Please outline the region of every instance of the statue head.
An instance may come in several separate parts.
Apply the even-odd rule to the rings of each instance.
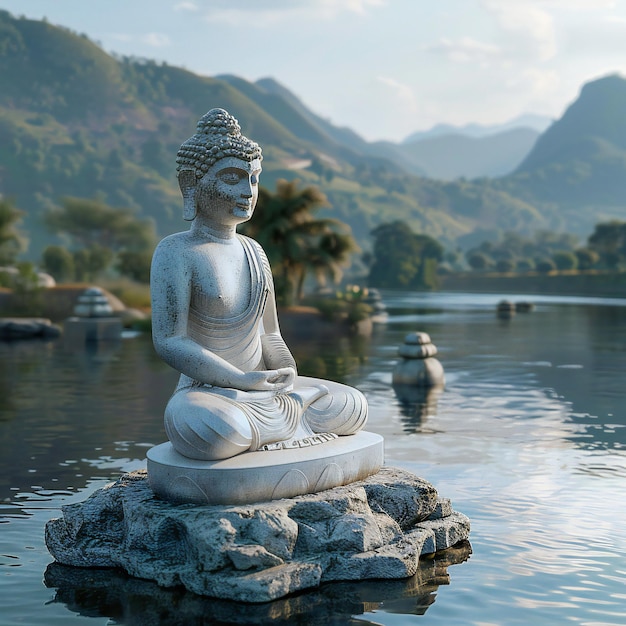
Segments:
[[[224,109],[216,108],[206,113],[199,121],[197,125],[196,133],[181,145],[176,157],[179,186],[183,195],[183,216],[185,220],[190,221],[194,219],[196,213],[195,188],[197,184],[214,164],[221,159],[228,157],[235,157],[250,162],[256,159],[262,160],[261,149],[259,145],[243,136],[238,121]]]

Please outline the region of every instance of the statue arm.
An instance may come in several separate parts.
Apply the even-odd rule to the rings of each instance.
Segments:
[[[281,390],[284,386],[286,372],[280,371],[244,372],[202,346],[187,335],[187,321],[189,312],[190,292],[190,269],[185,259],[185,255],[174,238],[167,238],[159,244],[154,254],[151,271],[152,327],[153,340],[156,351],[163,360],[176,370],[199,382],[220,387],[248,390]]]

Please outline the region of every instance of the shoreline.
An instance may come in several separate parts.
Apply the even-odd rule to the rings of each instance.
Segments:
[[[468,273],[444,275],[439,277],[439,291],[457,292],[539,294],[561,296],[581,296],[626,298],[626,272],[610,272],[588,271],[586,272],[552,272],[548,274],[533,273],[523,274],[491,274]]]

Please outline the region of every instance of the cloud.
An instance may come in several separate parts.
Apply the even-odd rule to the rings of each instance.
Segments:
[[[598,73],[614,67],[624,67],[624,57],[623,52],[626,39],[626,17],[614,15],[601,15],[593,19],[581,20],[569,26],[563,35],[563,43],[564,53],[572,59],[576,59],[577,63],[584,63],[588,68],[590,64],[598,66],[603,66]]]
[[[116,41],[125,42],[129,42],[133,40],[133,38],[130,34],[124,33],[106,33],[107,37]]]
[[[162,47],[169,46],[171,43],[169,36],[162,33],[156,33],[148,33],[137,35],[132,35],[128,33],[107,33],[106,36],[111,39],[126,43],[137,41],[152,47]]]
[[[558,94],[560,85],[559,73],[555,70],[532,67],[524,69],[519,75],[512,75],[505,81],[508,88],[515,89],[537,100],[549,100],[554,96]]]
[[[263,28],[283,22],[292,22],[296,20],[333,20],[345,13],[351,13],[365,17],[371,14],[371,9],[385,6],[388,0],[292,0],[288,5],[269,2],[267,6],[255,5],[245,8],[233,7],[231,2],[222,3],[216,2],[205,14],[204,19],[211,23],[219,23],[234,26],[239,25],[244,22],[249,25]]]
[[[505,2],[498,0],[482,0],[482,4],[494,17],[503,32],[507,47],[515,56],[520,55],[525,56],[529,54],[541,61],[546,61],[554,57],[557,51],[554,21],[550,13],[538,5],[546,6],[556,0],[509,0]]]
[[[418,110],[416,97],[412,87],[407,84],[390,77],[382,76],[377,76],[377,81],[389,87],[394,93],[396,99],[400,101],[400,103],[404,105],[405,112],[415,112]]]
[[[197,12],[200,8],[197,3],[190,1],[183,1],[176,3],[173,7],[174,11],[182,11]]]
[[[617,0],[536,0],[537,3],[550,7],[565,9],[575,11],[579,11],[596,10],[610,8],[615,8],[617,4]],[[527,2],[534,0],[524,0]]]
[[[319,4],[333,7],[338,14],[342,9],[348,11],[362,15],[366,15],[371,7],[380,7],[385,6],[386,2],[383,0],[321,0]]]
[[[143,43],[150,46],[159,48],[169,46],[171,41],[168,35],[161,33],[157,33],[153,32],[151,33],[147,33],[140,36],[139,40]]]
[[[469,37],[463,37],[455,41],[443,37],[438,43],[428,45],[423,48],[429,51],[442,54],[452,61],[459,63],[483,62],[500,54],[501,50],[498,46],[478,41]]]

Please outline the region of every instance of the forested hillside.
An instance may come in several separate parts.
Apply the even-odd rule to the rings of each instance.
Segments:
[[[624,179],[623,143],[611,141],[613,131],[589,129],[569,152],[561,140],[561,152],[553,151],[558,123],[548,130],[515,175],[499,179],[440,181],[418,176],[417,168],[407,159],[400,144],[366,142],[349,129],[338,128],[309,110],[301,101],[271,78],[252,83],[230,75],[216,78],[198,76],[183,69],[145,60],[112,57],[85,36],[45,22],[16,18],[0,10],[0,193],[27,214],[21,227],[32,241],[27,256],[35,261],[44,246],[55,241],[45,229],[42,216],[65,196],[92,198],[154,220],[159,236],[183,228],[175,170],[175,154],[180,144],[194,132],[197,119],[211,107],[224,107],[239,119],[244,133],[262,145],[264,154],[262,184],[272,191],[278,178],[301,178],[304,184],[318,184],[331,201],[325,213],[349,223],[362,248],[370,247],[370,231],[381,223],[404,219],[416,232],[426,233],[451,246],[477,229],[530,232],[540,229],[574,229],[586,237],[595,222],[607,215],[621,217]],[[619,110],[625,80],[614,76],[609,91],[586,88],[596,99],[614,98],[600,116],[592,101],[562,135],[571,138],[588,118],[608,119],[608,110]],[[600,186],[593,206],[591,181]],[[557,195],[552,180],[562,187]]]
[[[578,98],[568,108],[562,117],[554,122],[538,139],[530,153],[513,174],[496,181],[497,188],[540,206],[546,207],[546,212],[554,217],[552,221],[562,230],[578,233],[591,232],[596,223],[615,219],[626,220],[626,103],[626,79],[617,75],[610,75],[584,85]]]

